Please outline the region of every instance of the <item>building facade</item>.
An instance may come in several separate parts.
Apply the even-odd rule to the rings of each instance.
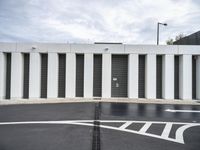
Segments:
[[[109,98],[114,97],[158,99],[180,99],[187,100],[200,99],[200,46],[164,45],[140,45],[112,44],[62,44],[28,43],[0,43],[0,99],[13,99],[58,98],[73,98],[77,97],[92,98],[96,97]]]

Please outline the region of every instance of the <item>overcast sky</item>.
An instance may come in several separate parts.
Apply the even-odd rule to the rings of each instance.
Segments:
[[[173,38],[180,33],[187,35],[200,30],[200,0],[0,0],[0,42],[37,42],[80,43],[107,42],[121,42],[131,44],[156,44],[156,32],[157,22],[165,22],[169,25],[167,27],[161,26],[160,29],[160,40],[163,45],[169,37]]]

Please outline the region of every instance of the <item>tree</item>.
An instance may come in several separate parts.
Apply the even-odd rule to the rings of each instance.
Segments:
[[[169,38],[166,42],[167,45],[173,45],[174,40],[171,38]]]
[[[178,35],[174,38],[176,39],[170,38],[166,41],[167,46],[168,45],[173,45],[173,42],[177,41],[185,37],[185,35],[181,33],[181,34]]]
[[[182,34],[180,34],[175,37],[175,41],[177,41],[183,38],[184,36],[185,38],[185,35],[181,33]]]

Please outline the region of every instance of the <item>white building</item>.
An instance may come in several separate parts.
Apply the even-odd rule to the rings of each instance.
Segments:
[[[135,45],[113,44],[61,44],[25,43],[0,43],[0,99],[39,98],[53,98],[64,97],[68,98],[81,97],[89,98],[96,97],[108,98],[113,97],[144,98],[153,99],[157,98],[168,99],[183,99],[185,100],[200,99],[200,46],[171,46],[165,45],[161,46],[153,45]]]

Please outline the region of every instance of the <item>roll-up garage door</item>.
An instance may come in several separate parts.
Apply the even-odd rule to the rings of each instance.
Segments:
[[[6,93],[5,97],[6,99],[10,99],[10,94],[11,80],[11,53],[6,53]]]
[[[174,95],[175,99],[179,99],[179,56],[175,56],[174,65]]]
[[[101,97],[102,93],[101,95],[102,91],[102,55],[94,55],[94,64],[93,68],[94,72],[93,77],[93,96],[96,97]]]
[[[59,54],[59,71],[58,86],[58,97],[65,97],[65,85],[66,71],[66,54]]]
[[[23,86],[23,98],[29,98],[29,54],[25,54],[23,55],[24,57],[24,71]]]
[[[83,97],[84,87],[84,55],[82,54],[77,54],[76,57],[76,97]]]
[[[126,55],[112,55],[112,85],[111,96],[114,97],[127,97],[127,93],[128,81],[127,83],[128,75],[128,56]]]
[[[48,55],[46,54],[41,54],[41,98],[47,98],[47,79],[48,65]]]
[[[158,57],[157,55],[156,66],[156,97],[161,99],[162,97],[162,57],[160,54]]]
[[[196,99],[196,56],[193,56],[192,59],[192,98],[195,99]]]
[[[139,73],[138,71],[139,75],[139,80],[138,78],[139,82],[138,93],[139,98],[145,98],[145,55],[139,55]]]

